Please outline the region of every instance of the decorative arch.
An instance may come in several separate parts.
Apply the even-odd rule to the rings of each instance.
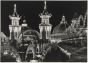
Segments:
[[[38,37],[39,39],[40,37],[39,31],[38,33],[36,30],[35,30],[27,30],[23,32],[23,35],[34,35]],[[19,37],[20,39],[22,36],[22,32]]]
[[[26,34],[31,35],[35,35],[39,37],[40,37],[39,32],[38,32],[35,30],[27,30],[23,32],[23,35],[28,35]]]
[[[38,31],[34,30],[31,30],[29,29],[20,34],[19,39],[21,40],[22,38],[22,33],[23,35],[24,36],[28,35],[31,36],[36,36],[39,40],[40,36],[40,35]],[[21,41],[20,41],[20,42],[21,42]]]

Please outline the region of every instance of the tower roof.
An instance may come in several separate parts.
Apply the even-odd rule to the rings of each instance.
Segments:
[[[44,1],[44,9],[42,13],[43,14],[45,15],[48,14],[47,8],[46,5],[46,1]]]
[[[19,17],[18,12],[17,14],[16,4],[14,4],[14,11],[12,15],[14,17]]]
[[[47,7],[46,0],[44,2],[44,9],[42,13],[40,14],[43,15],[52,15],[50,14],[49,13],[47,10]]]
[[[60,33],[65,33],[66,27],[67,29],[67,24],[66,24],[62,23],[64,24],[59,24],[54,28],[53,33],[54,34],[60,34],[58,33],[62,34]]]

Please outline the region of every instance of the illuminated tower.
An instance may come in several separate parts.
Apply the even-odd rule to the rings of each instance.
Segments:
[[[49,13],[48,13],[46,5],[46,1],[44,1],[44,8],[43,12],[39,15],[41,19],[41,23],[39,24],[40,34],[40,39],[50,39],[51,30],[52,26],[49,22],[49,17],[50,19],[52,15]]]
[[[12,15],[9,15],[9,17],[11,21],[11,25],[9,25],[10,35],[10,39],[15,38],[13,39],[17,39],[18,38],[21,31],[21,26],[19,25],[19,21],[21,18],[17,13],[16,4],[14,4],[14,11]]]

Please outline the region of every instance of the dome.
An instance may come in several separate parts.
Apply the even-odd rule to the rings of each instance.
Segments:
[[[53,33],[61,33],[65,32],[65,30],[67,27],[67,25],[65,24],[62,24],[58,25],[54,28]]]
[[[60,33],[64,33],[68,25],[65,19],[65,16],[62,16],[62,20],[61,20],[60,24],[59,24],[54,28],[53,33],[53,34]]]

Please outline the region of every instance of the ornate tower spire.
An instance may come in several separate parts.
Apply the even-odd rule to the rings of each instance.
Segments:
[[[41,16],[46,15],[51,17],[52,16],[51,13],[50,14],[47,10],[47,7],[46,0],[44,2],[44,7],[43,12],[39,15]]]
[[[46,0],[44,2],[44,8],[43,12],[39,15],[41,19],[41,23],[39,24],[40,34],[40,39],[50,39],[51,37],[50,38],[51,30],[52,26],[49,21],[49,17],[50,19],[52,15],[47,11]]]
[[[21,17],[20,18],[19,14],[17,14],[16,4],[14,4],[14,10],[12,15],[9,15],[9,16],[12,21],[12,25],[19,25],[19,21]]]
[[[16,4],[14,4],[14,9],[13,9],[14,10],[12,15],[9,15],[9,17],[11,19],[11,25],[9,25],[9,30],[10,30],[10,39],[12,37],[12,35],[14,35],[14,39],[18,38],[19,35],[21,30],[21,26],[19,25],[19,22],[21,17],[19,15],[19,14],[17,14]],[[12,32],[15,34],[12,34]],[[14,31],[14,32],[13,32]]]
[[[12,16],[15,17],[19,17],[19,14],[18,16],[17,11],[16,4],[14,4],[14,11]]]
[[[48,9],[47,8],[46,4],[46,0],[44,2],[44,10]]]
[[[14,14],[16,11],[16,4],[14,4]]]

